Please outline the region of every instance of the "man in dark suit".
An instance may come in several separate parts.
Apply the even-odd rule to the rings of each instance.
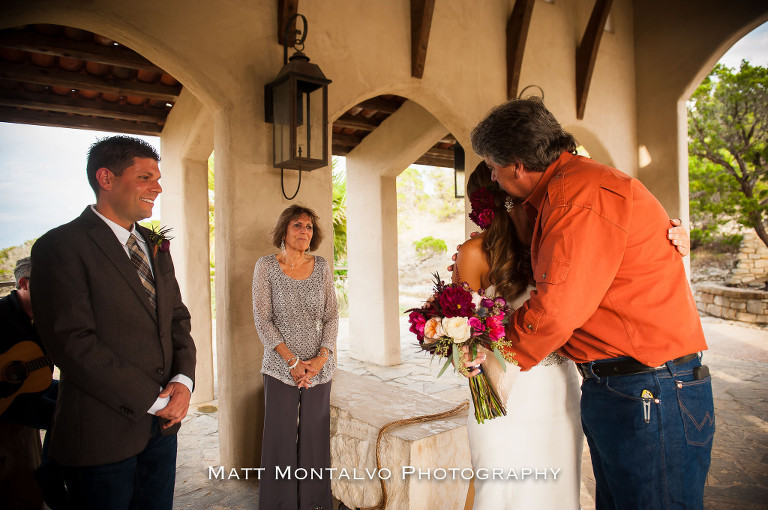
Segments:
[[[100,140],[88,152],[87,177],[96,195],[96,205],[87,207],[78,218],[43,235],[32,248],[32,305],[38,331],[61,375],[59,393],[51,435],[50,456],[65,468],[68,488],[77,508],[100,509],[172,509],[177,444],[175,435],[188,410],[195,370],[195,347],[190,334],[190,315],[180,296],[168,245],[162,237],[135,223],[152,215],[153,203],[161,191],[157,152],[149,144],[134,138],[119,136]]]

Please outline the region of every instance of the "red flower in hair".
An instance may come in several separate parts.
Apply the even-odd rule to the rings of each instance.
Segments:
[[[471,211],[468,217],[480,228],[484,230],[489,227],[494,217],[495,199],[493,193],[484,186],[474,191],[470,196]]]

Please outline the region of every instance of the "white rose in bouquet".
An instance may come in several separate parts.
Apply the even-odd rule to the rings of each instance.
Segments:
[[[451,317],[442,319],[442,326],[447,336],[451,337],[455,343],[462,343],[471,337],[471,329],[468,323],[468,319],[465,317]]]

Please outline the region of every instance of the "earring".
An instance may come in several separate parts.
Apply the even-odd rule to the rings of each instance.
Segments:
[[[281,240],[281,244],[280,247],[282,251],[285,251],[285,247],[284,238]]]
[[[509,212],[513,209],[515,204],[514,200],[511,196],[507,196],[509,197],[506,197],[504,205],[506,210]]]

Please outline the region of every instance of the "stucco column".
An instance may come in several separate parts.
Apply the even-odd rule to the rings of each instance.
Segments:
[[[176,274],[183,300],[191,313],[192,333],[197,350],[197,357],[194,392],[192,396],[192,404],[214,399],[209,247],[207,161],[213,147],[212,115],[189,92],[184,91],[175,105],[161,136],[162,206],[162,224],[171,227],[171,246]]]
[[[263,430],[264,406],[263,377],[260,373],[264,348],[254,326],[252,303],[252,280],[254,266],[259,257],[279,251],[271,243],[271,231],[280,213],[289,205],[301,204],[311,208],[318,214],[326,238],[316,253],[332,263],[331,176],[330,167],[303,174],[301,188],[295,199],[289,202],[283,198],[280,186],[280,170],[272,168],[272,126],[263,122],[263,111],[254,106],[263,104],[263,98],[254,95],[250,107],[240,106],[215,113],[214,132],[216,152],[215,184],[216,306],[216,331],[219,390],[219,436],[221,464],[229,468],[259,466]],[[292,194],[298,175],[297,171],[286,171],[286,190]],[[266,82],[268,78],[259,78],[259,83]]]
[[[424,109],[415,103],[408,101],[361,142],[347,157],[347,227],[349,276],[350,354],[353,358],[385,365],[391,365],[400,363],[396,177],[447,133],[446,128]]]

